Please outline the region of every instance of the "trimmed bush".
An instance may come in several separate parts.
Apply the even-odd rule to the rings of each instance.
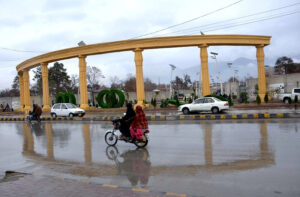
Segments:
[[[259,104],[261,104],[261,99],[259,95],[257,95],[256,99],[256,103]]]
[[[123,106],[125,101],[125,96],[121,90],[114,89],[112,90],[103,90],[98,94],[96,99],[100,107],[105,108],[118,108]],[[105,103],[104,101],[105,99]]]
[[[298,103],[298,95],[295,95],[294,102],[297,103]]]
[[[268,97],[268,93],[266,93],[264,97],[265,104],[266,103],[268,103],[269,99]]]
[[[56,103],[71,103],[75,105],[76,105],[76,98],[74,94],[72,93],[58,93],[56,96]]]
[[[165,100],[161,100],[160,108],[161,107],[162,108],[166,108],[168,105],[168,101],[170,100],[167,99]]]
[[[240,98],[241,98],[243,103],[248,103],[248,93],[246,92],[241,92],[240,94]]]
[[[221,96],[214,94],[210,95],[203,96],[205,97],[213,97],[217,98],[222,101],[229,101],[227,99]]]
[[[187,103],[183,102],[178,102],[180,101],[173,99],[171,99],[167,101],[169,102],[167,103],[172,104],[178,106],[179,106]]]

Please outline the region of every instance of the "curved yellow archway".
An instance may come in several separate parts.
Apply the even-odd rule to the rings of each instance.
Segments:
[[[55,51],[43,54],[27,60],[21,63],[16,67],[19,76],[20,90],[20,102],[21,106],[25,105],[24,111],[28,111],[30,107],[29,74],[28,73],[30,69],[38,66],[42,66],[43,87],[43,110],[50,110],[49,99],[48,76],[48,70],[47,65],[51,62],[78,57],[79,61],[80,91],[81,95],[81,107],[87,109],[88,107],[88,101],[86,79],[86,56],[108,53],[126,51],[132,51],[135,53],[136,75],[137,96],[138,104],[141,104],[145,98],[143,74],[143,62],[142,51],[149,49],[165,48],[182,47],[195,46],[200,48],[201,65],[202,75],[202,94],[205,95],[210,94],[209,82],[208,59],[207,48],[210,46],[229,45],[238,46],[255,46],[257,49],[258,81],[259,89],[259,93],[261,97],[266,93],[266,83],[264,65],[264,54],[263,47],[270,44],[270,36],[244,35],[198,35],[196,36],[157,37],[155,38],[135,39],[87,45]]]

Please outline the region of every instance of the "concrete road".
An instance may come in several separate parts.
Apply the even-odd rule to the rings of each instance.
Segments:
[[[0,175],[7,170],[15,170],[74,180],[89,181],[96,184],[104,184],[115,185],[125,188],[141,188],[159,192],[168,192],[184,194],[195,196],[299,196],[300,192],[299,184],[300,180],[300,124],[299,119],[272,119],[268,120],[227,120],[205,121],[167,121],[150,123],[150,141],[147,149],[136,149],[135,145],[119,141],[115,147],[108,147],[104,141],[105,131],[112,128],[110,122],[85,123],[79,122],[46,122],[38,123],[4,122],[0,124]]]

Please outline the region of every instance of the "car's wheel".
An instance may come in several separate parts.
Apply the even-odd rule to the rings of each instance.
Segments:
[[[54,113],[53,113],[50,115],[54,118],[56,118],[58,116]]]
[[[71,112],[69,115],[70,118],[73,118],[74,116]]]
[[[285,98],[284,101],[284,103],[288,104],[290,99],[289,98]]]
[[[219,113],[219,109],[217,107],[213,107],[211,111],[212,111],[213,114],[215,114]]]
[[[184,115],[185,114],[186,115],[190,113],[189,109],[188,108],[184,108],[182,111]]]

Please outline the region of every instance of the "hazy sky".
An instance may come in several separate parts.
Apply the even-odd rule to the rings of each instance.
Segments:
[[[0,0],[0,89],[9,88],[16,73],[16,65],[29,58],[51,51],[77,46],[78,42],[82,40],[89,44],[129,39],[198,17],[237,2],[236,4],[229,7],[193,21],[146,37],[183,35],[200,34],[200,30],[206,34],[234,34],[267,35],[272,36],[270,45],[265,48],[265,56],[272,62],[281,56],[290,56],[297,62],[300,58],[300,0],[288,0],[284,1],[276,0],[212,0],[208,1],[200,0],[147,0],[45,0]],[[168,82],[170,75],[169,63],[177,66],[177,74],[181,75],[180,71],[200,65],[199,47],[188,47],[180,48],[149,50],[143,51],[144,65],[144,77],[148,77],[155,81]],[[128,73],[135,74],[134,57],[133,52],[123,52],[91,56],[87,58],[88,65],[95,66],[101,69],[106,78],[101,82],[108,84],[111,76],[117,76],[121,79],[125,79]],[[219,52],[218,61],[233,61],[240,57],[255,59],[256,51],[255,47],[233,47],[223,46],[221,47],[209,47],[208,51]],[[78,74],[78,59],[61,61],[67,67],[69,74]],[[256,69],[256,65],[248,65],[244,68],[251,70]],[[213,62],[210,58],[210,67]],[[229,69],[224,66],[220,69]]]

